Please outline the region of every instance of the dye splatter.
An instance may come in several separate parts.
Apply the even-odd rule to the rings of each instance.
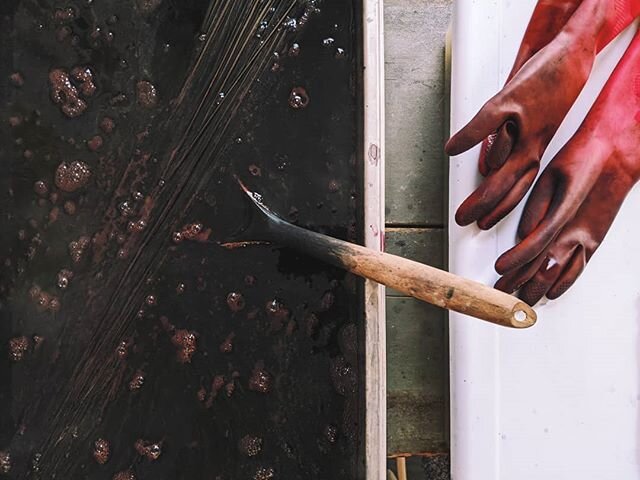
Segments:
[[[242,231],[249,217],[246,203],[233,177],[234,173],[261,192],[267,205],[301,225],[355,241],[361,229],[361,161],[359,157],[358,31],[355,20],[361,7],[356,0],[266,0],[259,2],[136,0],[45,2],[21,1],[0,5],[0,170],[0,475],[10,478],[175,479],[363,479],[362,305],[359,282],[345,273],[272,243],[229,251],[217,243]],[[243,55],[239,62],[223,61],[232,51]]]

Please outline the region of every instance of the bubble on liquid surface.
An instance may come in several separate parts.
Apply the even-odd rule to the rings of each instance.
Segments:
[[[129,201],[123,201],[118,205],[118,209],[121,215],[126,218],[133,216],[135,212],[133,207]]]
[[[46,197],[49,192],[49,190],[48,186],[46,182],[42,180],[41,180],[34,182],[34,191],[37,195],[42,197]]]
[[[47,311],[56,312],[60,307],[60,303],[58,298],[41,289],[39,286],[35,285],[30,288],[28,294],[30,298],[35,304],[38,310],[42,312]]]
[[[78,89],[72,84],[68,73],[62,69],[54,69],[49,72],[50,95],[53,102],[58,105],[63,114],[70,118],[74,118],[79,116],[86,110],[87,106],[86,102],[80,98]]]
[[[235,391],[236,386],[234,381],[233,380],[226,384],[225,387],[225,393],[228,398],[232,397],[232,396]]]
[[[5,450],[6,451],[0,451],[0,473],[4,474],[8,474],[11,472],[12,466],[12,460],[10,452]]]
[[[129,390],[133,392],[134,391],[140,390],[144,385],[145,381],[145,374],[142,370],[138,369],[134,374],[132,378],[129,383]]]
[[[44,342],[45,338],[39,335],[33,335],[32,340],[33,338],[34,349],[37,350],[41,345]]]
[[[232,292],[227,295],[227,304],[230,310],[235,313],[240,311],[245,308],[245,302],[244,298],[242,294],[237,292]]]
[[[152,442],[141,439],[139,439],[134,443],[134,448],[139,455],[143,456],[152,461],[158,460],[162,453],[162,442]]]
[[[67,269],[63,269],[58,272],[57,277],[57,284],[58,288],[62,289],[66,289],[69,285],[71,280],[73,277],[73,272]]]
[[[238,450],[244,455],[251,457],[257,456],[261,452],[263,443],[263,439],[255,435],[249,434],[240,439],[238,446]]]
[[[112,106],[121,106],[127,103],[128,102],[128,98],[126,94],[122,93],[117,93],[109,100],[109,104]]]
[[[88,165],[81,161],[74,161],[70,163],[62,162],[57,168],[55,174],[55,185],[61,190],[69,193],[74,192],[81,188],[86,186],[91,177],[91,172]]]
[[[288,18],[284,20],[283,26],[287,31],[292,32],[296,32],[298,28],[298,20],[295,18]]]
[[[221,353],[230,354],[233,350],[233,341],[235,337],[235,333],[231,332],[233,333],[229,334],[220,346],[219,349]]]
[[[9,357],[11,361],[16,362],[23,360],[26,354],[30,347],[30,340],[25,336],[19,336],[21,337],[16,337],[9,340]]]
[[[289,320],[290,312],[288,308],[279,300],[277,298],[270,301],[266,304],[265,308],[267,315],[271,321],[271,325],[273,330],[277,331],[281,329],[284,324]]]
[[[130,340],[122,340],[118,345],[116,349],[116,354],[118,358],[123,359],[127,358],[129,351],[129,349],[132,343]]]
[[[309,104],[310,100],[305,88],[301,87],[294,87],[289,96],[289,106],[295,110],[302,109],[306,108]]]
[[[320,306],[321,310],[325,311],[328,310],[334,305],[335,301],[335,295],[330,291],[326,291],[323,295],[320,301]]]
[[[257,29],[256,34],[256,38],[260,39],[264,33],[265,33],[268,28],[268,22],[266,21],[261,21]]]
[[[98,464],[103,465],[107,463],[110,457],[110,443],[106,440],[102,438],[98,438],[94,443],[93,450],[92,454],[95,460]]]
[[[139,9],[143,14],[147,15],[152,13],[159,7],[163,0],[137,0],[136,2]]]
[[[212,383],[212,391],[217,393],[218,392],[224,387],[225,381],[224,376],[220,375],[216,375],[213,380]]]
[[[113,476],[112,480],[136,480],[137,478],[133,470],[129,469],[117,473]]]
[[[181,230],[172,234],[172,241],[177,244],[185,240],[204,242],[208,240],[211,230],[209,229],[205,229],[203,223],[192,223],[183,226]]]
[[[250,390],[260,393],[266,394],[270,392],[272,387],[272,383],[273,379],[270,373],[266,371],[262,362],[258,362],[254,368],[250,377],[248,386]]]
[[[112,133],[115,127],[115,123],[113,119],[110,117],[106,116],[101,120],[100,124],[100,128],[105,134],[109,134]]]
[[[14,72],[16,73],[11,74],[9,78],[11,83],[13,86],[18,88],[23,86],[24,84],[24,79],[23,75],[19,72]]]
[[[346,360],[343,356],[338,356],[330,361],[330,374],[333,386],[337,393],[344,396],[354,394],[357,388],[357,378],[355,370]]]
[[[136,221],[130,221],[127,226],[127,230],[130,232],[135,233],[140,233],[146,229],[147,225],[146,221],[144,219],[140,219]]]
[[[289,49],[288,51],[288,55],[291,57],[297,57],[300,55],[301,49],[299,44],[297,43],[293,43]]]
[[[194,223],[186,225],[182,228],[182,234],[184,238],[188,240],[192,240],[196,238],[201,233],[203,229],[203,225],[200,223]]]
[[[193,356],[197,349],[197,338],[195,333],[185,329],[176,330],[171,340],[174,345],[178,347],[177,356],[177,360],[181,363],[190,363]]]
[[[248,167],[249,171],[252,176],[261,176],[261,168],[254,164],[253,164]]]
[[[73,201],[69,200],[65,202],[63,206],[64,211],[69,215],[75,215],[77,210],[76,204]]]
[[[56,22],[69,22],[75,19],[77,15],[76,10],[72,7],[65,8],[57,8],[54,12],[53,17]]]
[[[328,38],[323,39],[322,43],[324,47],[328,47],[332,46],[335,42],[335,39],[331,37],[326,37]]]
[[[275,470],[271,467],[259,467],[253,477],[253,480],[273,480],[275,477]]]
[[[338,436],[338,430],[336,426],[334,425],[327,425],[324,429],[323,434],[328,443],[333,444],[335,444],[337,440]]]
[[[31,471],[35,473],[39,473],[40,471],[40,463],[42,458],[42,454],[40,453],[35,453],[32,458],[31,461]]]
[[[68,246],[69,253],[73,262],[75,263],[79,263],[83,257],[84,254],[90,245],[90,238],[86,236],[82,236],[75,240],[70,242]]]
[[[77,67],[71,70],[71,75],[74,80],[78,82],[80,91],[84,97],[88,97],[93,96],[97,89],[94,80],[93,72],[90,68],[85,66]]]
[[[136,85],[136,90],[138,103],[144,108],[152,108],[156,106],[158,102],[158,94],[155,86],[151,82],[144,80],[140,80]]]

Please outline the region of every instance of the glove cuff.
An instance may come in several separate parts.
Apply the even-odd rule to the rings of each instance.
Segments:
[[[603,28],[598,36],[598,44],[597,48],[598,52],[604,48],[619,34],[632,23],[637,16],[640,15],[640,0],[613,0],[613,10],[607,19]]]

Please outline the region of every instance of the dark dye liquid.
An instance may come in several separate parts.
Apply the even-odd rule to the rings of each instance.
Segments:
[[[351,241],[362,239],[362,162],[359,154],[362,108],[359,96],[361,10],[358,0],[328,0],[302,3],[283,24],[289,33],[235,108],[226,113],[230,123],[214,149],[183,155],[182,167],[172,171],[172,152],[179,151],[186,118],[199,102],[176,100],[194,67],[198,52],[208,44],[202,26],[209,2],[202,0],[2,0],[0,10],[0,479],[257,479],[364,479],[364,397],[362,285],[355,277],[275,244],[226,250],[219,241],[260,239],[243,237],[250,208],[232,175],[237,175],[273,209],[292,222]],[[274,26],[268,16],[256,28],[248,48],[256,48]],[[216,92],[221,103],[229,100],[227,92]],[[258,0],[232,0],[257,4]]]

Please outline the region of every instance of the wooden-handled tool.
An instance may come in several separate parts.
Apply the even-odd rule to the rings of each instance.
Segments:
[[[480,283],[436,268],[387,253],[383,253],[296,226],[284,220],[271,211],[263,202],[260,195],[250,191],[238,180],[243,190],[262,214],[267,223],[260,228],[261,240],[276,241],[281,244],[298,250],[362,277],[367,278],[439,307],[469,315],[499,325],[515,328],[526,328],[535,324],[537,317],[533,309],[528,305],[515,297]]]

